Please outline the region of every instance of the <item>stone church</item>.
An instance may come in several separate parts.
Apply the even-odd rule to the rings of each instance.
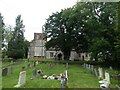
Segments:
[[[46,50],[45,45],[45,44],[47,41],[47,40],[44,34],[42,33],[34,33],[34,38],[31,43],[29,49],[28,54],[28,58],[43,58],[52,59],[56,59],[55,55],[56,57],[59,53],[63,54],[62,53],[61,51],[57,51],[53,48],[51,48],[48,50]],[[86,53],[82,53],[78,54],[73,50],[71,51],[70,60],[86,60],[86,61],[90,60],[90,55]],[[64,56],[62,54],[62,60]]]

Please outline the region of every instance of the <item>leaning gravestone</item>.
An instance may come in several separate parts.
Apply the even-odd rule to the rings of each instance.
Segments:
[[[2,71],[2,76],[6,76],[8,72],[8,68],[3,68]]]
[[[18,83],[16,86],[13,87],[19,87],[25,85],[26,81],[26,71],[21,71],[23,72],[20,72]]]
[[[100,86],[100,88],[106,89],[104,88],[109,88],[110,82],[110,77],[109,73],[105,72],[105,79],[104,79],[100,81],[99,80]]]

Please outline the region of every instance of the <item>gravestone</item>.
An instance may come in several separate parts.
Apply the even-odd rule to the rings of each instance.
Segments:
[[[10,74],[13,74],[13,67],[10,67],[8,71],[9,71]]]
[[[65,87],[65,77],[62,73],[61,80],[61,88],[64,89]]]
[[[2,71],[2,76],[6,76],[8,72],[8,68],[3,68]]]
[[[41,77],[43,74],[43,72],[41,68],[38,72],[40,75]]]
[[[35,78],[37,74],[37,70],[35,68],[33,71],[33,77]]]
[[[40,64],[38,63],[40,62],[36,61],[36,65]]]
[[[104,79],[100,81],[99,80],[100,85],[100,89],[101,88],[105,89],[103,88],[109,88],[110,82],[110,77],[109,73],[105,72],[105,79]]]
[[[29,69],[30,66],[30,63],[27,65]]]
[[[109,68],[111,71],[113,69],[111,65]]]
[[[84,68],[86,68],[86,64],[84,62]]]
[[[26,71],[22,71],[21,73],[20,71],[18,83],[16,86],[13,87],[19,87],[25,85],[26,81]]]
[[[90,63],[88,66],[88,69],[92,68],[91,67]]]
[[[30,64],[30,67],[33,67],[33,64]]]
[[[36,62],[34,62],[33,64],[34,68],[36,66]]]
[[[88,69],[88,64],[86,64],[86,68]]]
[[[94,68],[94,73],[97,78],[98,76],[98,72],[97,68]]]
[[[94,74],[94,66],[92,64],[90,69],[92,74]]]
[[[66,70],[68,70],[68,63],[66,63]]]
[[[103,70],[100,66],[98,69],[99,75],[99,79],[103,79],[104,78],[103,74]]]
[[[51,63],[48,65],[48,69],[51,69],[52,64]]]

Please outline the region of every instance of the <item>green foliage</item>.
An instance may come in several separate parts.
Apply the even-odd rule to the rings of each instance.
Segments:
[[[0,12],[0,39],[1,43],[0,46],[1,44],[3,49],[4,46],[4,25],[3,18]]]
[[[72,8],[68,8],[63,10],[60,12],[53,13],[47,20],[47,21],[45,24],[45,31],[47,35],[50,39],[46,45],[47,47],[48,48],[57,46],[63,53],[66,58],[64,59],[69,59],[70,52],[73,48],[78,53],[84,52],[88,52],[91,53],[92,58],[93,58],[96,60],[106,60],[104,61],[110,60],[108,61],[115,60],[116,62],[116,55],[118,58],[118,55],[120,51],[119,47],[120,47],[120,38],[119,26],[120,28],[119,21],[120,21],[119,18],[120,11],[119,6],[117,3],[109,2],[82,2],[77,2]],[[117,9],[117,13],[116,15],[116,11]],[[117,26],[116,24],[117,21]],[[117,27],[117,31],[116,29]]]
[[[24,50],[25,50],[24,54],[25,56],[23,57],[27,58],[28,54],[28,47],[30,46],[30,42],[26,40],[24,40]]]
[[[24,56],[25,49],[24,48],[24,29],[23,20],[21,20],[21,15],[18,15],[16,19],[16,25],[14,29],[12,38],[11,39],[8,43],[8,57],[16,59],[21,58],[25,57]]]

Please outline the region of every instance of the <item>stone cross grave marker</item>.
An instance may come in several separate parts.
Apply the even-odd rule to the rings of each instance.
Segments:
[[[25,85],[26,81],[26,71],[22,71],[21,73],[20,71],[18,83],[16,86],[13,87],[19,87]]]
[[[6,76],[8,72],[8,68],[3,68],[2,71],[2,76]]]
[[[103,79],[103,70],[100,66],[98,69],[99,73],[99,79]]]

